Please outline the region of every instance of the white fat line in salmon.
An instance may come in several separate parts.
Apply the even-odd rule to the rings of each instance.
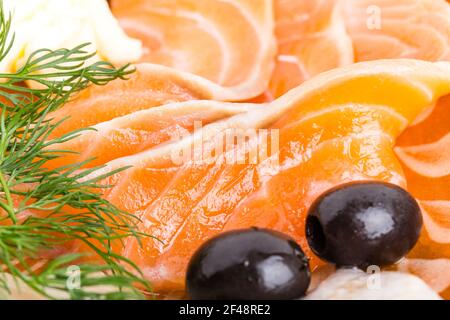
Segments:
[[[224,130],[219,130],[213,135],[204,136],[202,129],[203,126],[202,121],[194,121],[194,132],[199,132],[200,137],[194,140],[192,144],[175,144],[171,154],[171,159],[174,164],[179,165],[192,161],[197,164],[211,164],[216,161],[218,156],[224,154],[225,164],[257,164],[270,158],[272,167],[278,167],[279,160],[278,156],[279,152],[279,129],[243,128],[227,128]],[[178,141],[190,135],[190,133],[182,133],[173,137],[173,140]]]

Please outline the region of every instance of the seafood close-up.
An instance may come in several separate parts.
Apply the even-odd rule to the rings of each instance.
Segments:
[[[0,297],[5,299],[310,300],[450,300],[450,1],[438,0],[2,0],[0,18]],[[374,274],[381,284],[373,286]]]

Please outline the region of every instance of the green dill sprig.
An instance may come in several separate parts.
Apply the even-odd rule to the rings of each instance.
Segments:
[[[83,169],[85,163],[76,163],[53,169],[46,169],[47,162],[69,151],[52,149],[51,147],[78,137],[80,130],[57,138],[50,138],[51,134],[62,122],[53,123],[48,117],[49,113],[61,107],[77,93],[90,85],[103,85],[115,79],[123,79],[134,70],[128,65],[118,68],[104,61],[86,65],[94,54],[86,52],[86,44],[70,49],[51,50],[43,49],[32,54],[17,72],[10,74],[0,73],[0,176],[0,269],[0,287],[9,292],[12,286],[5,275],[10,274],[30,288],[48,298],[95,299],[127,299],[144,298],[140,290],[150,291],[150,286],[136,265],[113,250],[113,245],[121,245],[125,238],[134,237],[139,240],[143,235],[137,231],[138,218],[120,210],[103,198],[101,180],[119,171],[111,172],[103,176],[96,173],[99,168]],[[14,36],[10,34],[11,16],[6,17],[0,0],[0,61],[6,57],[14,40]],[[84,246],[89,253],[79,254],[67,253],[54,257],[48,253],[59,248],[67,247],[75,243]],[[68,270],[75,265],[78,273],[76,286],[69,285],[73,278]],[[30,88],[23,83],[34,84]]]

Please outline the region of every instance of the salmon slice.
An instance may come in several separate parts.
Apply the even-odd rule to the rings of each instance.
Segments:
[[[341,7],[338,0],[321,0],[317,1],[303,0],[275,0],[274,5],[276,26],[275,31],[278,43],[278,53],[275,70],[271,80],[269,92],[276,98],[313,76],[325,71],[342,66],[348,65],[354,62],[352,41],[345,28]]]
[[[167,67],[150,64],[138,64],[135,71],[126,82],[120,79],[111,82],[104,86],[92,86],[81,92],[74,100],[47,116],[54,121],[66,120],[53,131],[52,137],[56,137],[79,129],[88,127],[141,110],[145,110],[153,107],[171,103],[191,100],[214,99],[217,91],[222,89],[200,77],[178,71]]]
[[[343,0],[342,3],[344,8],[346,25],[348,31],[353,40],[355,49],[356,61],[362,61],[392,58],[411,58],[431,61],[450,60],[450,5],[444,0],[402,0],[398,1],[376,0]]]
[[[255,106],[242,104],[238,105],[221,103],[217,103],[213,101],[189,101],[191,102],[169,104],[138,111],[100,123],[91,127],[92,130],[84,131],[76,138],[60,144],[52,145],[51,150],[68,150],[72,153],[63,153],[57,158],[49,161],[46,165],[52,168],[60,167],[73,163],[80,163],[89,160],[84,167],[92,167],[101,165],[114,159],[138,153],[170,141],[176,141],[209,123],[249,110]]]
[[[432,112],[426,112],[420,121],[406,130],[399,139],[395,150],[403,166],[409,189],[415,197],[419,199],[424,217],[425,232],[407,260],[399,267],[420,276],[445,298],[450,300],[450,278],[445,275],[450,275],[450,173],[448,168],[450,147],[449,135],[450,129],[450,95],[440,99]]]
[[[304,226],[306,212],[314,199],[327,189],[345,182],[357,180],[381,180],[407,186],[401,164],[393,151],[395,140],[411,123],[439,98],[450,93],[450,64],[403,60],[393,60],[358,64],[321,74],[267,106],[261,106],[249,111],[208,125],[177,142],[168,143],[131,156],[119,158],[109,162],[98,174],[126,166],[131,168],[106,179],[104,183],[115,187],[105,190],[104,197],[122,209],[132,212],[142,219],[140,230],[158,238],[144,238],[141,247],[135,239],[128,239],[122,253],[138,265],[153,283],[156,291],[183,290],[186,265],[192,254],[204,241],[222,231],[253,226],[268,227],[287,233],[296,239],[312,259],[310,264],[314,270],[321,262],[313,256],[306,244]]]
[[[201,76],[222,87],[221,100],[242,100],[256,96],[265,90],[272,71],[275,52],[275,41],[273,33],[272,0],[232,0],[228,1],[216,0],[201,1],[191,0],[115,0],[111,2],[112,11],[128,34],[133,37],[142,40],[146,51],[141,61],[164,65]]]
[[[439,140],[433,143],[399,148],[396,150],[398,155],[405,165],[415,171],[415,173],[432,178],[438,178],[450,175],[450,151],[448,147],[450,146],[450,133],[448,133]]]
[[[450,259],[405,259],[399,263],[399,269],[402,271],[412,273],[417,275],[427,282],[430,287],[440,294],[444,299],[450,299],[450,291],[448,288],[448,283],[450,283],[450,273],[445,272],[450,269]]]
[[[444,200],[450,200],[450,173],[448,167],[448,163],[450,148],[450,144],[448,136],[450,129],[450,115],[448,112],[450,105],[450,95],[439,100],[438,104],[432,114],[425,120],[409,128],[399,139],[395,150],[404,167],[405,175],[408,181],[408,188],[418,199],[427,201]]]
[[[270,83],[269,95],[264,97],[268,102],[300,84],[310,77],[321,72],[356,62],[384,59],[409,58],[431,61],[450,60],[450,5],[444,0],[403,0],[399,1],[383,0],[322,0],[318,1],[298,0],[275,0],[276,33],[279,51],[276,62],[276,67]]]

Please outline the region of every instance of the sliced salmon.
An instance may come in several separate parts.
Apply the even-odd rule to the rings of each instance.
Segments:
[[[399,263],[399,269],[402,271],[412,273],[417,275],[426,281],[436,292],[440,292],[441,296],[446,299],[450,299],[450,291],[448,288],[448,283],[450,283],[450,273],[445,272],[450,269],[450,259],[405,259]]]
[[[411,58],[431,61],[450,60],[450,5],[444,0],[403,0],[399,1],[379,0],[276,0],[270,1],[235,0],[226,2],[217,0],[206,1],[184,0],[157,1],[143,0],[114,0],[113,11],[129,34],[142,40],[148,49],[143,61],[161,64],[202,76],[223,87],[217,94],[217,100],[247,100],[257,97],[256,101],[271,101],[318,73],[356,62],[392,58]],[[278,51],[275,56],[272,27],[275,33]]]
[[[450,157],[450,143],[449,139],[450,127],[450,95],[440,99],[432,112],[427,111],[416,123],[403,133],[399,139],[395,150],[403,166],[409,189],[415,197],[419,199],[424,217],[425,230],[424,234],[406,262],[400,266],[422,277],[437,291],[445,298],[450,299],[450,278],[444,276],[450,274],[450,171],[448,166]]]
[[[88,127],[141,110],[145,110],[170,103],[194,100],[219,99],[221,87],[200,77],[163,66],[145,63],[136,65],[136,71],[125,81],[118,79],[104,86],[92,86],[82,92],[70,102],[47,117],[56,121],[65,121],[57,127],[51,136],[56,137],[79,129]]]
[[[222,100],[242,100],[256,96],[265,90],[272,71],[275,52],[275,41],[273,33],[273,13],[271,0],[233,0],[229,1],[213,0],[204,1],[188,0],[114,0],[111,5],[113,12],[129,35],[142,41],[146,50],[142,61],[165,65],[201,76],[223,87]]]
[[[151,108],[133,112],[129,114],[96,124],[88,130],[84,131],[75,139],[51,146],[52,150],[68,150],[72,153],[63,153],[58,157],[45,164],[50,167],[61,167],[73,163],[87,162],[85,167],[92,167],[101,165],[114,159],[138,153],[171,141],[178,140],[207,124],[251,109],[256,106],[243,104],[237,105],[233,104],[217,103],[213,101],[189,101],[191,102],[168,104],[154,108],[150,102],[147,106]],[[112,99],[105,95],[104,100]],[[104,101],[97,106],[104,106]]]
[[[415,173],[432,178],[438,178],[450,175],[450,152],[449,148],[450,144],[450,132],[437,141],[429,144],[425,144],[400,148],[397,149],[397,153],[405,165],[412,169]]]
[[[353,63],[354,61],[352,41],[345,28],[343,12],[338,0],[321,0],[317,1],[303,0],[275,0],[274,5],[276,26],[275,31],[278,43],[278,52],[275,70],[270,83],[269,92],[276,98],[315,75],[328,70]]]
[[[397,1],[375,0],[341,0],[344,9],[346,25],[348,31],[353,40],[355,51],[356,61],[362,61],[392,58],[411,58],[431,61],[450,60],[450,5],[444,0],[401,0]]]
[[[410,58],[431,61],[450,60],[450,5],[444,0],[322,0],[318,1],[298,0],[275,0],[276,33],[279,49],[276,68],[272,77],[269,91],[272,97],[277,97],[298,85],[315,74],[355,62],[383,59]],[[266,96],[266,101],[271,99]]]
[[[331,187],[353,180],[382,180],[406,186],[403,170],[393,150],[396,137],[421,114],[440,97],[450,93],[450,63],[432,63],[408,60],[394,60],[358,64],[319,75],[271,104],[208,125],[179,141],[166,144],[133,155],[108,162],[100,173],[126,166],[133,167],[109,178],[104,183],[115,186],[105,191],[104,197],[121,208],[134,213],[142,219],[140,230],[160,239],[144,238],[141,247],[134,238],[127,241],[123,254],[136,263],[153,283],[157,291],[183,290],[184,274],[187,262],[197,247],[207,239],[221,231],[253,226],[268,227],[290,234],[301,244],[310,257],[313,269],[320,264],[307,247],[304,234],[304,220],[307,209],[317,196]],[[217,147],[232,128],[236,130],[257,129],[264,134],[249,135],[243,140],[233,139],[221,149]],[[240,155],[244,162],[236,162]],[[270,149],[275,153],[265,156]]]

